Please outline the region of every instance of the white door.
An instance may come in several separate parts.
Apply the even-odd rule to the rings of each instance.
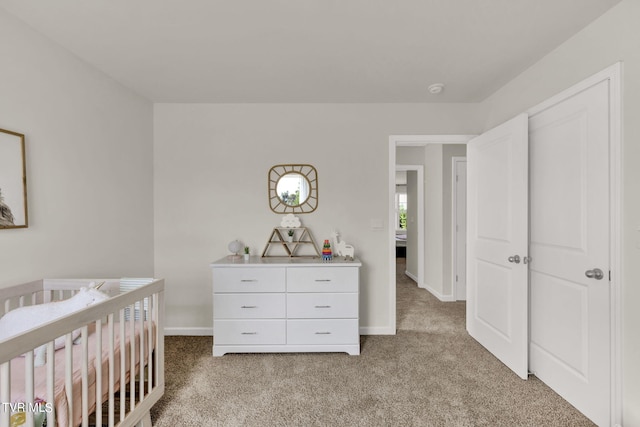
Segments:
[[[528,369],[528,271],[526,262],[528,245],[528,118],[525,113],[470,141],[467,148],[467,172],[468,176],[467,197],[468,237],[467,252],[467,331],[479,342],[523,379],[527,379]]]
[[[599,425],[610,425],[610,301],[609,268],[609,132],[608,81],[604,81],[530,117],[530,257],[531,316],[530,339],[530,370],[559,394]]]
[[[466,240],[467,236],[466,229],[466,206],[467,164],[465,158],[460,157],[453,159],[454,171],[454,207],[453,211],[454,215],[453,227],[454,231],[454,272],[453,277],[455,285],[455,300],[466,300]]]

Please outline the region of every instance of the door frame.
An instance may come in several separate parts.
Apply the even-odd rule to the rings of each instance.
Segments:
[[[389,135],[388,192],[388,251],[389,273],[388,311],[389,321],[388,326],[383,328],[376,328],[376,333],[380,334],[395,335],[397,322],[396,315],[396,273],[395,250],[395,227],[391,227],[395,220],[395,181],[396,159],[396,148],[401,146],[414,147],[425,146],[429,144],[465,144],[477,135]],[[420,237],[424,246],[424,232]]]
[[[417,258],[418,262],[417,269],[417,278],[412,277],[417,283],[419,287],[424,287],[424,203],[424,169],[423,165],[396,165],[396,171],[412,171],[417,173],[417,194],[416,227],[417,249]]]
[[[610,350],[611,372],[610,409],[612,426],[621,425],[623,408],[622,403],[622,309],[622,303],[621,299],[623,282],[622,231],[623,220],[622,197],[623,158],[622,149],[622,62],[618,62],[574,85],[526,111],[529,118],[603,81],[609,81],[609,150],[610,154],[609,165],[609,183],[610,197],[609,201],[610,227],[609,233],[610,257],[610,322],[611,346]]]
[[[456,279],[461,268],[465,269],[465,289],[466,287],[466,264],[461,266],[457,264],[457,257],[459,249],[457,242],[457,234],[455,233],[451,235],[452,261],[452,272],[451,276],[452,282],[452,292],[453,300],[457,302],[458,280]],[[452,187],[452,215],[451,222],[452,226],[458,223],[458,217],[459,211],[457,203],[459,187],[459,184],[454,184]],[[452,159],[452,183],[459,183],[457,179],[458,165],[461,163],[467,163],[467,156],[454,156]],[[465,210],[464,217],[466,222],[466,208]],[[465,227],[465,241],[466,239],[466,225]],[[464,184],[466,194],[466,181]]]

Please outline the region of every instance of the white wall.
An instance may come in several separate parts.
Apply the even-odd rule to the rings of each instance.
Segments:
[[[466,144],[427,144],[425,148],[425,241],[425,285],[427,289],[440,299],[448,301],[454,299],[452,292],[452,256],[451,249],[452,229],[451,224],[452,206],[451,201],[452,183],[451,179],[452,161],[452,156],[464,156],[466,152]]]
[[[392,321],[389,317],[388,284],[388,137],[394,134],[455,134],[476,131],[475,105],[468,104],[215,104],[156,104],[154,113],[155,239],[155,274],[167,280],[167,325],[175,331],[211,333],[212,324],[211,274],[208,263],[226,255],[228,242],[237,238],[248,244],[255,253],[261,253],[272,227],[279,225],[280,217],[269,210],[267,199],[267,172],[272,165],[284,163],[310,163],[316,167],[319,177],[319,206],[315,213],[300,215],[303,224],[309,227],[317,241],[327,238],[334,228],[339,230],[343,239],[355,246],[356,254],[363,262],[361,273],[361,326],[364,332],[388,331]],[[384,229],[371,229],[371,220],[383,221]]]
[[[424,191],[425,215],[425,228],[424,232],[425,246],[424,262],[425,268],[424,276],[425,286],[438,297],[442,299],[443,291],[443,262],[444,257],[443,250],[443,176],[442,172],[443,166],[442,162],[443,144],[427,144],[425,148],[425,171],[424,175],[425,183]]]
[[[152,190],[152,107],[150,103],[132,93],[32,30],[0,9],[0,127],[25,134],[26,142],[29,227],[25,229],[0,230],[0,287],[45,277],[72,277],[138,275],[147,276],[153,275]]]
[[[625,426],[640,426],[640,335],[637,330],[640,323],[640,285],[640,239],[638,229],[640,222],[640,169],[637,165],[640,154],[640,87],[640,28],[640,2],[636,0],[624,0],[619,4],[494,94],[482,103],[481,108],[487,115],[485,130],[504,121],[620,60],[624,61],[623,102],[623,162],[624,166],[623,187],[624,218],[623,223],[623,326],[623,401],[624,407],[623,420]]]
[[[420,165],[424,166],[424,146],[398,146],[396,149],[396,165]]]

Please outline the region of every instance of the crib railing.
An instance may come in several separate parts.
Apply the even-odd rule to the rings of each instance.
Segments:
[[[164,392],[164,341],[163,337],[164,301],[164,280],[156,280],[132,290],[120,293],[119,280],[106,280],[102,289],[115,296],[102,302],[6,340],[0,343],[0,427],[9,427],[16,416],[24,418],[26,427],[41,421],[38,417],[46,414],[47,426],[63,424],[88,426],[92,415],[92,424],[115,426],[150,425],[149,410]],[[91,280],[43,280],[0,290],[0,310],[3,314],[17,307],[69,298],[83,286],[87,286]],[[34,349],[43,344],[47,346],[45,367],[39,368],[34,367]],[[61,336],[67,336],[64,349],[54,351],[54,340]],[[80,329],[80,344],[73,344],[72,332]],[[13,372],[12,366],[19,363],[24,365],[24,372]],[[90,348],[89,332],[93,332],[93,344]],[[20,387],[18,377],[24,378],[24,386]],[[64,358],[56,357],[58,352],[64,352]],[[80,386],[80,397],[73,391]],[[18,358],[24,354],[24,362]]]

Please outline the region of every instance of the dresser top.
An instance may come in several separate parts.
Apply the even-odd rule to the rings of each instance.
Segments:
[[[331,261],[325,262],[320,258],[292,257],[267,257],[251,256],[249,261],[245,261],[243,257],[231,255],[210,263],[211,268],[228,267],[285,267],[289,266],[312,267],[361,267],[361,262],[357,259],[348,261],[341,257],[336,257]]]

